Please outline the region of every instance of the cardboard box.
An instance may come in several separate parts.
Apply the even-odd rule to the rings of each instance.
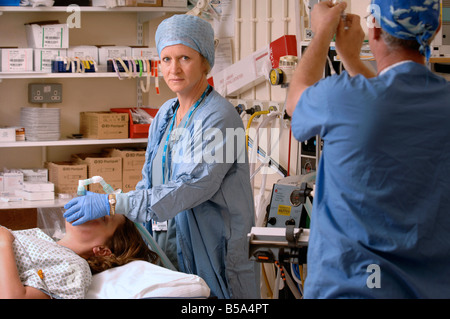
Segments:
[[[122,188],[123,192],[128,192],[136,189],[136,184],[142,179],[142,172],[143,166],[145,162],[145,149],[106,149],[105,151],[109,156],[114,157],[120,157],[122,160]]]
[[[129,137],[128,126],[129,128],[129,117],[127,113],[101,112],[82,112],[80,115],[80,132],[85,138],[102,139],[125,139]]]
[[[79,180],[83,180],[87,179],[87,164],[77,164],[70,162],[47,162],[46,167],[48,168],[49,176],[49,181],[54,184],[54,188],[56,193],[64,194],[68,194],[76,196],[78,185]]]
[[[163,0],[163,6],[166,7],[187,7],[187,0]]]
[[[161,7],[163,2],[163,0],[137,0],[136,3],[138,7]]]
[[[54,49],[67,49],[69,46],[69,33],[67,24],[59,24],[58,21],[41,21],[30,23],[25,25],[27,39],[29,47],[33,48]]]
[[[87,165],[88,174],[88,178],[91,178],[95,176],[99,176],[103,178],[106,183],[110,185],[115,190],[122,189],[122,157],[107,157],[106,154],[94,153],[82,153],[80,154],[72,154],[72,159],[74,163]],[[91,184],[87,187],[89,191],[100,193],[105,193],[101,185],[99,184]]]
[[[34,71],[51,73],[52,71],[52,60],[54,60],[58,57],[66,57],[67,55],[67,50],[65,49],[34,49]]]
[[[0,50],[0,55],[1,64],[0,72],[26,72],[33,71],[33,49],[29,48],[4,48]]]

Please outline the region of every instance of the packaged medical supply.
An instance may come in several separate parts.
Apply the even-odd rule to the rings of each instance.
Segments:
[[[13,127],[7,127],[5,128],[0,128],[0,142],[12,142],[16,141],[16,129]]]
[[[6,170],[2,173],[3,175],[3,186],[4,192],[14,193],[15,190],[19,190],[23,189],[23,173],[17,170]]]
[[[80,132],[85,138],[104,139],[124,139],[128,138],[128,126],[129,116],[125,113],[103,112],[82,112],[80,115]]]
[[[60,109],[58,108],[23,107],[21,109],[21,124],[25,129],[25,134],[26,140],[31,141],[48,141],[59,140],[60,136]]]
[[[68,24],[61,24],[57,21],[51,20],[53,21],[42,21],[29,23],[25,25],[28,44],[29,47],[36,48],[44,48],[48,49],[51,48],[56,49],[69,48],[69,39]]]
[[[46,72],[48,73],[52,72],[52,61],[56,59],[58,57],[63,57],[67,56],[67,50],[65,49],[34,49],[34,71],[42,72]]]
[[[62,57],[55,57],[57,58],[51,61],[51,73],[85,73],[96,72],[98,71],[97,62],[91,58]]]
[[[137,0],[137,6],[140,7],[161,7],[163,4],[163,0]]]
[[[55,189],[54,184],[55,183],[47,182],[34,182],[24,181],[23,186],[23,190],[29,192],[54,192]]]
[[[187,0],[163,0],[163,6],[166,7],[187,7]]]
[[[22,172],[24,177],[24,183],[28,182],[29,183],[47,183],[48,181],[48,169],[44,168],[37,168],[33,169],[17,169]]]
[[[99,65],[106,65],[108,60],[110,59],[117,58],[123,58],[130,57],[131,55],[131,47],[127,46],[103,46],[98,49],[99,61]]]
[[[99,47],[93,46],[84,45],[82,46],[72,46],[67,49],[67,56],[72,58],[76,58],[88,60],[93,60],[98,64],[99,59],[98,48]]]
[[[29,48],[2,48],[0,51],[1,68],[0,69],[1,72],[26,72],[33,71],[33,49]]]
[[[153,59],[155,59],[159,60],[158,52],[157,51],[156,47],[151,48],[149,47],[132,47],[131,50],[131,56],[134,58]]]
[[[52,200],[55,198],[54,192],[31,192],[23,190],[16,190],[14,195],[21,197],[25,200],[32,201]]]

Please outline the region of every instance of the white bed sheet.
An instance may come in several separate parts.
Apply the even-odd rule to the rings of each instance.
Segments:
[[[95,275],[94,274],[92,282],[85,299],[129,299],[152,298],[206,298],[210,296],[210,290],[204,280],[198,276],[174,271],[143,261],[135,261],[120,267],[113,268]]]

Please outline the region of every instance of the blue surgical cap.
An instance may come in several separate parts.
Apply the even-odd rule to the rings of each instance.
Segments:
[[[155,37],[158,54],[161,56],[161,52],[165,47],[180,44],[185,45],[197,51],[206,58],[209,63],[211,68],[214,66],[215,58],[214,31],[210,23],[196,16],[182,14],[184,15],[175,15],[165,20],[158,26]]]
[[[428,43],[439,26],[440,10],[440,5],[439,0],[372,0],[371,9],[372,14],[383,30],[395,37],[406,40],[416,40],[420,45],[420,51],[428,60],[431,52]]]

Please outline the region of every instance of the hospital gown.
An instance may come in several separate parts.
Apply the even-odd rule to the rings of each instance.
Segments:
[[[367,79],[361,76],[351,77],[346,73],[324,79],[304,92],[293,114],[292,131],[297,140],[304,141],[317,134],[324,140],[323,151],[318,168],[308,256],[308,274],[305,285],[305,298],[450,298],[450,290],[450,83],[434,74],[423,65],[407,62],[396,66],[375,78]]]
[[[58,244],[41,230],[37,228],[12,232],[15,238],[13,245],[17,268],[19,273],[20,279],[24,286],[28,286],[36,288],[53,297],[59,299],[80,299],[84,298],[91,282],[92,275],[87,261],[71,250]],[[38,270],[42,270],[44,277],[43,281],[38,275]]]
[[[165,164],[166,184],[152,185],[152,166],[161,144],[165,144],[165,134],[175,111],[176,99],[170,100],[163,105],[151,124],[142,181],[137,184],[136,191],[117,195],[117,211],[127,211],[127,217],[138,222],[148,222],[152,219],[160,222],[173,219],[176,232],[176,253],[179,269],[184,272],[198,275],[203,278],[210,288],[212,295],[221,298],[259,298],[259,289],[257,265],[248,259],[247,236],[254,223],[254,207],[247,156],[245,148],[245,132],[242,121],[233,106],[225,99],[213,90],[193,114],[187,126],[178,126],[182,130],[173,134],[167,160]],[[158,165],[163,166],[160,158]]]

